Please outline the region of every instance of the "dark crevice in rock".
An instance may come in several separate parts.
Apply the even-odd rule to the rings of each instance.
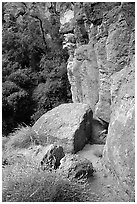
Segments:
[[[90,137],[91,132],[92,128],[92,115],[93,115],[92,111],[89,111],[89,112],[85,114],[82,122],[80,125],[80,128],[75,132],[74,143],[74,152],[72,153],[76,153],[84,148],[85,145],[87,144]],[[85,138],[82,139],[86,142],[83,142],[81,139],[83,134],[85,134]]]
[[[106,142],[106,138],[108,133],[108,129],[109,123],[100,118],[94,119],[96,118],[93,118],[92,123],[92,127],[91,136],[89,142],[91,144],[105,144]]]
[[[102,18],[98,19],[96,19],[92,21],[92,22],[94,26],[98,26],[102,24]]]

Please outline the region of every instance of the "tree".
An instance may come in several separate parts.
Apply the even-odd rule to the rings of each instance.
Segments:
[[[12,130],[20,123],[24,122],[28,124],[33,123],[45,112],[53,108],[61,103],[68,102],[71,100],[70,87],[67,76],[66,62],[68,58],[68,53],[62,49],[62,37],[59,31],[60,26],[59,15],[59,11],[57,11],[57,3],[53,2],[49,3],[45,2],[15,2],[4,2],[3,5],[2,45],[3,69],[2,67],[3,81],[3,125],[5,133],[6,134]]]

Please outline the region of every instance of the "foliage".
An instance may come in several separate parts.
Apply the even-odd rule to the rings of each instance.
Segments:
[[[6,135],[21,123],[32,124],[44,113],[62,103],[71,102],[70,86],[67,77],[66,63],[68,58],[68,55],[66,51],[62,49],[62,37],[59,31],[60,26],[59,17],[59,12],[56,11],[56,2],[51,3],[43,2],[25,2],[3,2],[2,9],[2,16],[3,20],[2,29],[2,66],[3,96],[2,104],[3,110],[3,135]]]
[[[30,102],[31,102],[29,94],[25,90],[20,88],[18,85],[13,82],[9,81],[5,81],[3,84],[3,91],[2,104],[3,114],[3,130],[5,134],[7,130],[7,129],[11,131],[17,124],[23,122],[27,122],[29,119],[29,114],[31,111],[30,106]],[[28,113],[28,115],[25,114]]]

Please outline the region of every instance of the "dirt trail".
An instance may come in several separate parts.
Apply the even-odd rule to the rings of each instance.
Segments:
[[[120,190],[119,186],[109,173],[102,167],[102,158],[101,156],[103,151],[104,145],[89,145],[89,144],[85,146],[83,150],[78,152],[77,154],[91,161],[96,171],[94,174],[94,177],[92,177],[88,180],[87,187],[90,192],[92,192],[91,194],[91,198],[93,195],[94,199],[94,202],[124,202],[128,200],[127,194],[123,193],[124,192]]]

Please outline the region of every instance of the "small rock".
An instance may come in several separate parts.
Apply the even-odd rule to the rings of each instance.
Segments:
[[[70,154],[66,155],[61,161],[61,164],[59,168],[59,169],[63,174],[64,175],[69,178],[73,179],[74,178],[79,180],[82,179],[86,179],[91,176],[93,176],[94,169],[92,163],[88,160],[79,156],[80,155],[68,155]]]
[[[42,155],[44,152],[44,155],[42,159],[41,160],[41,166],[43,170],[48,169],[56,169],[58,168],[60,164],[60,160],[65,156],[63,149],[61,146],[51,145],[50,145],[45,148],[44,149],[42,152]]]

